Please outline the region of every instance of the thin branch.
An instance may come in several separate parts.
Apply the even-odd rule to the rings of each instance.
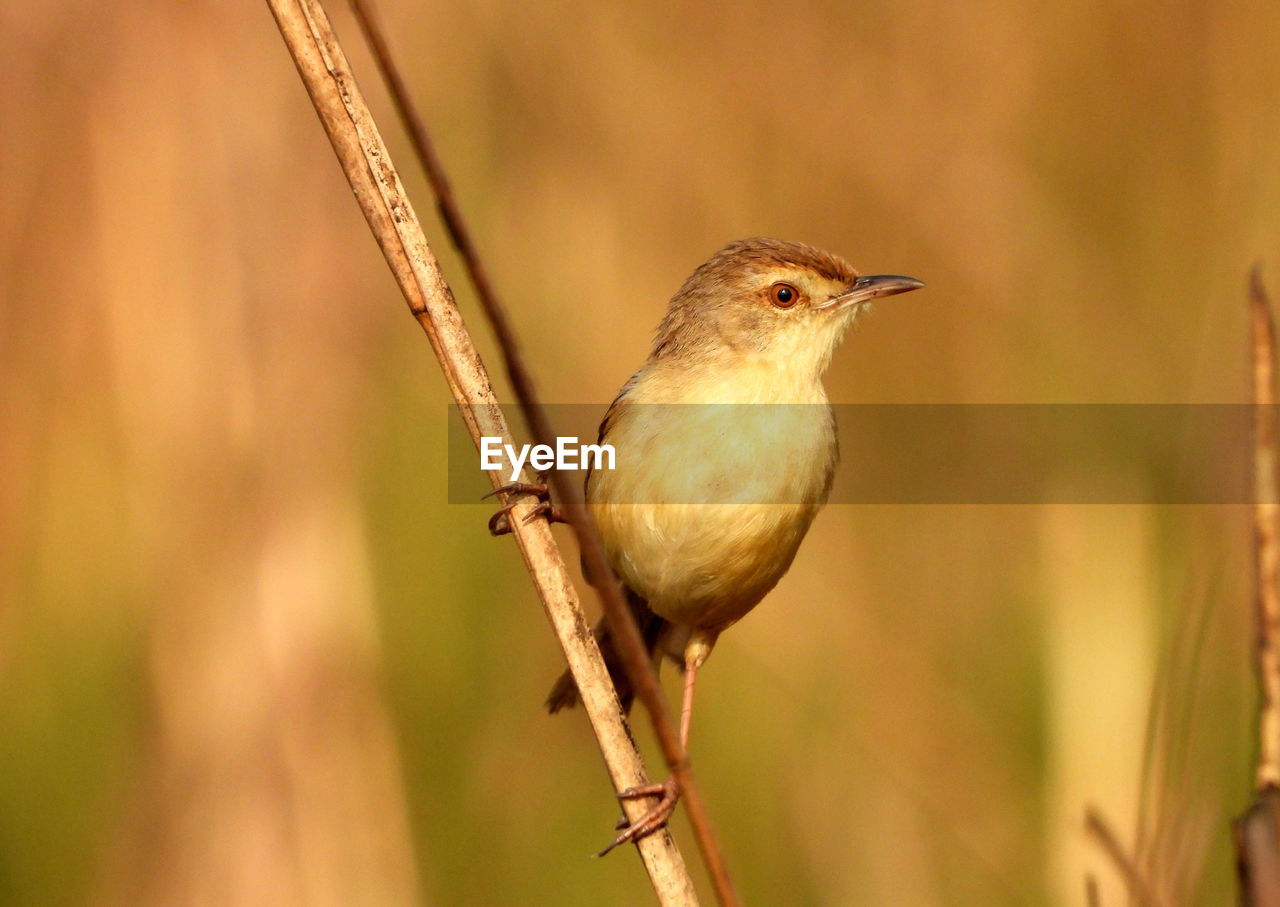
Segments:
[[[1254,405],[1253,488],[1254,569],[1259,697],[1258,733],[1259,745],[1255,778],[1256,796],[1246,813],[1234,823],[1233,830],[1241,903],[1251,907],[1280,907],[1280,523],[1280,505],[1277,501],[1277,434],[1275,374],[1275,329],[1271,305],[1261,278],[1260,267],[1255,265],[1250,275],[1249,304],[1251,318],[1252,390]]]
[[[609,578],[595,584],[625,669],[636,693],[648,712],[667,765],[680,781],[685,808],[719,902],[726,905],[739,903],[725,861],[700,792],[670,716],[658,679],[636,623],[608,562],[605,549],[587,509],[582,489],[567,475],[554,471],[550,476],[562,510],[577,536],[587,576]],[[369,0],[349,0],[436,198],[440,215],[464,263],[502,354],[509,379],[535,443],[553,445],[555,436],[508,319],[482,261],[424,121],[415,109]]]
[[[1126,852],[1108,823],[1096,809],[1091,807],[1086,810],[1085,825],[1086,831],[1099,845],[1121,876],[1131,897],[1132,901],[1142,907],[1160,907],[1161,903],[1136,865]]]
[[[1257,611],[1257,663],[1260,697],[1258,725],[1259,747],[1255,784],[1257,791],[1280,784],[1280,521],[1280,505],[1277,498],[1277,435],[1275,369],[1275,331],[1271,307],[1259,270],[1255,265],[1250,281],[1254,415],[1253,481],[1254,487],[1253,517],[1255,548],[1255,599]]]
[[[1232,829],[1236,858],[1236,867],[1240,890],[1240,903],[1246,907],[1278,907],[1280,903],[1280,789],[1269,787],[1259,792],[1245,814],[1235,822]]]
[[[319,0],[268,0],[272,13],[359,204],[414,315],[426,333],[468,429],[477,445],[481,436],[497,436],[510,444],[510,435],[484,369],[436,261]],[[620,789],[645,783],[647,778],[598,649],[583,616],[559,551],[546,521],[523,522],[536,503],[525,498],[517,502],[510,521],[518,545],[579,686],[585,708],[616,788]],[[637,846],[658,898],[662,904],[696,904],[696,894],[673,838],[665,831],[643,838]],[[644,811],[643,804],[625,804],[633,818]]]

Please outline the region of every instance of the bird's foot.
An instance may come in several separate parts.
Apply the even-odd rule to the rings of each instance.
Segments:
[[[668,822],[680,797],[680,786],[674,775],[661,782],[630,788],[616,794],[620,800],[629,800],[656,796],[660,801],[633,823],[624,815],[617,826],[621,831],[596,857],[603,857],[617,846],[643,838],[664,827]]]
[[[566,522],[562,512],[550,501],[550,488],[543,480],[544,476],[539,474],[539,483],[514,482],[500,487],[482,497],[482,499],[505,493],[509,498],[508,502],[490,517],[487,528],[492,536],[501,536],[511,532],[510,513],[517,505],[522,495],[533,495],[538,499],[538,503],[522,521],[528,524],[542,515],[550,522]]]

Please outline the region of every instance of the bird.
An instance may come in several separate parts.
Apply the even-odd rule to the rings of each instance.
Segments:
[[[871,300],[919,289],[922,281],[898,275],[863,276],[841,257],[801,243],[758,237],[731,242],[697,267],[671,299],[645,362],[622,387],[600,424],[598,444],[610,444],[616,453],[614,469],[591,469],[584,492],[591,515],[655,664],[668,657],[685,673],[679,737],[687,753],[696,679],[722,633],[756,607],[786,574],[812,522],[828,498],[839,456],[836,426],[822,379],[843,336]],[[620,797],[660,796],[657,806],[622,830],[606,850],[650,833],[666,823],[680,794],[675,778],[620,793]],[[593,631],[625,711],[635,696],[604,618]],[[545,704],[552,714],[577,703],[579,696],[573,677],[567,670],[553,686]]]

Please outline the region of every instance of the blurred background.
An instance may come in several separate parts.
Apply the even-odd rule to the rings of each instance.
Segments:
[[[582,713],[547,717],[540,703],[563,662],[511,541],[488,538],[485,508],[446,503],[447,390],[362,221],[264,4],[49,1],[0,9],[0,532],[0,903],[651,903],[652,894],[632,853],[593,862],[618,813]],[[862,270],[918,275],[929,289],[877,307],[838,354],[827,387],[840,403],[1220,403],[1246,400],[1244,277],[1253,261],[1280,287],[1280,6],[1272,2],[870,3],[615,4],[384,3],[380,10],[548,401],[605,406],[643,357],[666,300],[696,265],[730,239],[761,234],[806,241],[849,257]],[[1105,905],[1127,903],[1114,868],[1083,829],[1094,806],[1166,904],[1227,904],[1233,889],[1228,821],[1247,803],[1252,759],[1248,513],[1241,507],[832,505],[820,516],[788,577],[755,613],[724,637],[700,684],[694,758],[737,881],[749,904],[1083,904],[1091,876]],[[488,362],[498,361],[345,6],[330,9]],[[695,856],[682,816],[674,831]]]

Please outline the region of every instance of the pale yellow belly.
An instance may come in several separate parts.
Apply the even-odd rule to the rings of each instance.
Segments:
[[[816,512],[823,505],[835,459],[835,444],[828,411],[818,405],[761,409],[734,407],[639,407],[633,407],[612,424],[607,440],[616,447],[616,470],[594,473],[587,493],[614,569],[628,586],[645,598],[656,614],[683,626],[721,629],[742,617],[772,589],[787,570]]]
[[[722,629],[748,613],[776,584],[789,567],[817,508],[780,505],[686,505],[620,504],[593,507],[593,513],[603,535],[615,570],[626,584],[646,599],[654,612],[670,621],[689,626]]]

